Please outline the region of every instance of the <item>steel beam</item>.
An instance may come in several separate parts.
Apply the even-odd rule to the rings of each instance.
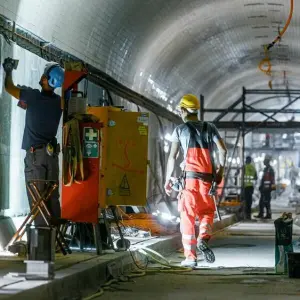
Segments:
[[[221,114],[214,119],[214,122],[218,122],[228,113],[232,111],[230,110],[233,110],[236,106],[242,102],[243,98],[243,96],[241,97],[226,109],[217,110],[211,111],[211,109],[204,109],[204,112],[220,112]]]
[[[300,90],[289,90],[287,93],[287,90],[277,89],[278,90],[258,89],[245,89],[245,94],[254,95],[266,94],[271,95],[287,95],[288,93],[291,95],[300,95]]]
[[[260,111],[260,114],[265,115],[263,116],[268,117],[272,120],[276,122],[278,122],[278,120],[270,116],[265,113]],[[246,105],[245,103],[245,107],[248,109],[252,109],[254,108],[250,105]]]
[[[294,129],[300,131],[300,122],[267,122],[262,124],[261,122],[252,122],[254,121],[249,122],[245,121],[247,122],[244,122],[245,129],[251,129],[260,127],[262,129]],[[243,122],[241,121],[229,121],[227,122],[214,122],[218,129],[239,129],[243,127]]]
[[[265,101],[273,99],[277,99],[279,97],[277,94],[276,96],[272,96],[266,97],[251,102],[252,109],[254,104],[255,105],[259,103],[261,103]],[[238,117],[239,113],[236,113],[235,116],[232,117],[231,121],[233,121]],[[280,98],[289,98],[289,95],[281,95]]]
[[[250,109],[246,109],[245,113],[247,114],[252,113],[275,113],[300,114],[300,109],[283,109],[285,110],[279,109],[266,109],[252,108],[248,108]],[[243,109],[231,109],[227,108],[229,109],[205,109],[204,112],[207,113],[225,113],[225,115],[228,113],[243,113]],[[214,121],[214,122],[218,122],[217,117]]]
[[[271,148],[261,147],[258,148],[254,147],[246,147],[245,150],[251,152],[249,151],[254,152],[258,151],[263,152],[273,151],[282,152],[288,151],[289,152],[295,150],[299,150],[300,148],[300,146],[295,146],[292,150],[290,147],[286,148],[278,147]]]
[[[277,113],[281,113],[283,111],[288,107],[294,103],[298,100],[300,99],[300,96],[295,98],[287,104],[282,107],[278,112],[274,113],[270,116],[267,117],[264,121],[257,125],[257,127],[258,127],[266,123],[270,118],[275,116]],[[253,128],[247,131],[248,132],[252,130],[256,128]]]
[[[245,202],[244,186],[245,186],[244,180],[245,174],[245,170],[244,166],[245,162],[245,137],[247,133],[245,124],[246,122],[245,118],[246,114],[246,105],[245,103],[246,99],[246,95],[244,90],[243,97],[243,103],[242,101],[243,107],[242,105],[243,110],[242,117],[242,159],[241,166],[242,164],[241,173],[241,178],[242,188],[241,192],[240,197],[241,198],[243,203],[242,206],[244,208]],[[243,211],[242,216],[245,217],[244,214],[244,210]]]

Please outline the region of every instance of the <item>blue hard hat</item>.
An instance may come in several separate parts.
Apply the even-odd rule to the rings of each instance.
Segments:
[[[47,77],[49,86],[55,89],[62,86],[64,79],[64,71],[60,66],[60,65],[56,63],[52,63],[47,65],[44,71],[44,75]]]

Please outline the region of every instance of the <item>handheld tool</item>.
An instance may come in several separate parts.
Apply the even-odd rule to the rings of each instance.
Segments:
[[[210,191],[209,189],[208,195],[210,195],[214,201],[215,206],[217,214],[218,220],[221,221],[221,217],[219,211],[216,200],[216,189],[217,183],[214,181],[211,186]]]

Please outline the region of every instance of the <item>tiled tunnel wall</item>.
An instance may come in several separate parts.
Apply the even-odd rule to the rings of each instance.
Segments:
[[[25,112],[17,106],[17,100],[8,95],[3,86],[4,76],[3,70],[1,67],[0,82],[1,80],[0,99],[0,110],[1,114],[0,123],[0,187],[0,210],[5,209],[5,215],[14,216],[25,215],[28,211],[27,197],[25,192],[24,171],[23,159],[25,155],[25,151],[20,149],[25,121]],[[167,155],[163,146],[171,144],[164,138],[167,133],[171,134],[174,127],[174,125],[163,119],[159,119],[151,113],[149,125],[149,143],[148,156],[158,182],[149,171],[147,197],[151,205],[157,204],[162,197],[160,190],[163,185]],[[0,39],[0,57],[2,62],[5,57],[16,57],[20,60],[18,68],[13,74],[15,84],[30,86],[34,88],[40,88],[38,83],[46,61],[17,46],[9,46],[1,36]],[[103,90],[99,87],[89,82],[88,89],[88,100],[90,105],[99,106],[99,100],[103,95]],[[133,111],[138,111],[137,106],[112,94],[114,104],[123,106],[127,109]],[[58,135],[59,140],[61,140],[61,126]],[[145,111],[142,107],[138,109]]]
[[[267,88],[268,78],[257,69],[258,64],[263,57],[263,45],[271,42],[285,23],[290,9],[289,0],[184,0],[151,0],[147,1],[135,0],[51,0],[1,0],[0,5],[0,13],[15,21],[20,25],[49,41],[58,47],[77,56],[105,72],[130,88],[152,99],[163,106],[172,110],[182,94],[187,93],[204,94],[206,108],[226,108],[241,95],[243,85],[248,88]],[[274,88],[287,88],[287,81],[282,74],[286,70],[289,88],[298,88],[299,68],[299,7],[295,1],[294,17],[288,31],[277,48],[272,49],[273,78]],[[15,58],[28,61],[22,63],[16,76],[20,76],[20,82],[25,80],[29,84],[36,84],[43,65],[41,60],[31,61],[30,54],[16,50]],[[287,100],[279,99],[260,104],[256,107],[278,108]],[[13,120],[23,126],[23,112],[14,112],[15,106],[10,111],[17,116]],[[20,147],[11,147],[10,143],[10,156],[17,157]],[[250,98],[248,104],[255,102],[258,98]],[[254,120],[262,116],[252,115],[250,120]],[[1,181],[6,184],[7,178],[3,175]],[[4,116],[0,122],[6,124]],[[206,118],[213,119],[212,113]],[[159,148],[157,142],[151,144]],[[228,116],[225,120],[230,120],[232,116]],[[290,108],[298,108],[296,104]],[[19,142],[14,140],[17,146]]]
[[[10,170],[10,156],[11,150],[10,145],[11,135],[10,137],[11,119],[11,103],[10,96],[4,91],[3,82],[4,77],[3,74],[3,70],[1,67],[0,72],[0,134],[0,196],[0,209],[5,209],[9,208],[9,198]],[[3,57],[11,55],[11,48],[5,43],[3,43],[3,39],[0,37],[0,61],[3,61]]]
[[[258,64],[264,56],[262,45],[270,43],[278,33],[278,29],[282,29],[289,14],[290,0],[259,1],[249,0],[170,0],[166,1],[156,0],[147,1],[133,0],[92,0],[88,1],[74,0],[2,0],[0,6],[0,12],[24,27],[59,47],[79,57],[102,70],[129,87],[147,96],[172,110],[182,93],[190,92],[205,95],[207,107],[226,107],[240,96],[242,86],[249,88],[267,88],[268,78],[258,70]],[[283,70],[287,73],[290,88],[297,87],[299,71],[296,66],[299,61],[299,7],[296,0],[293,20],[280,45],[272,50],[273,77],[274,87],[284,88],[286,83],[283,77]],[[276,102],[270,105],[277,106]]]

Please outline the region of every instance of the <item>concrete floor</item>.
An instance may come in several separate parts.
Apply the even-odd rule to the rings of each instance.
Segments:
[[[119,285],[113,285],[114,289],[109,291],[105,291],[103,295],[93,299],[112,300],[135,299],[178,300],[187,299],[192,300],[243,299],[264,299],[280,300],[285,299],[294,300],[298,300],[300,296],[300,289],[299,280],[291,280],[277,276],[214,276],[204,276],[195,272],[186,275],[170,274],[162,274],[150,275],[136,279],[134,282],[122,283]]]
[[[196,299],[224,299],[224,293],[228,299],[299,299],[300,293],[300,279],[289,279],[287,275],[276,275],[274,272],[274,263],[275,259],[274,248],[274,236],[229,236],[230,228],[224,232],[215,236],[211,244],[216,256],[216,262],[213,264],[208,264],[200,258],[197,269],[188,273],[176,274],[163,273],[148,274],[143,277],[134,279],[134,282],[122,283],[116,285],[112,285],[112,289],[104,291],[102,296],[94,299],[110,300],[111,299],[115,300],[128,298],[135,299],[170,299],[174,300],[179,299],[181,300],[188,296],[189,300]],[[174,252],[168,258],[172,264],[178,265],[183,258],[182,253]],[[247,223],[240,223],[233,227],[247,228]],[[300,250],[295,244],[295,250],[300,252]],[[258,227],[264,224],[256,223]],[[157,266],[151,264],[149,268]],[[248,223],[250,227],[254,224]]]
[[[210,243],[216,255],[216,263],[208,265],[199,255],[198,269],[188,273],[174,274],[165,273],[161,274],[148,274],[144,277],[136,278],[134,282],[121,283],[113,285],[115,289],[105,290],[104,295],[95,299],[119,299],[123,298],[140,299],[182,299],[185,295],[191,299],[224,299],[224,292],[231,299],[270,299],[295,299],[299,299],[300,291],[300,280],[290,280],[286,275],[280,276],[274,274],[274,237],[275,233],[273,221],[256,221],[235,223],[235,216],[224,216],[221,222],[216,222],[214,226],[215,235]],[[55,281],[28,281],[20,282],[20,278],[13,278],[1,277],[9,272],[25,272],[25,265],[19,257],[0,258],[0,299],[73,300],[79,300],[91,294],[108,280],[110,274],[117,277],[133,266],[132,258],[129,252],[121,252],[97,257],[94,253],[79,253],[66,256],[57,256],[55,266],[56,272]],[[131,241],[136,244],[132,250],[141,246],[153,249],[164,255],[170,254],[166,257],[173,265],[179,265],[184,256],[177,249],[181,248],[180,236],[175,235],[170,237],[157,237],[148,241]],[[274,218],[278,217],[280,213],[287,210],[292,211],[295,217],[297,209],[289,207],[286,196],[272,203]],[[296,246],[300,233],[300,227],[295,224],[294,229],[295,250],[300,251]],[[157,267],[150,264],[150,268]]]
[[[164,273],[148,274],[143,277],[137,278],[133,282],[121,283],[117,285],[112,285],[112,289],[104,291],[103,296],[94,299],[110,300],[115,300],[128,298],[135,299],[184,299],[188,297],[189,300],[222,299],[296,299],[300,299],[300,279],[289,279],[287,275],[276,275],[274,270],[275,258],[274,237],[275,233],[273,220],[267,221],[258,221],[254,220],[235,224],[218,233],[211,241],[211,245],[216,257],[215,263],[209,265],[199,257],[197,270],[186,273],[176,274]],[[290,209],[285,197],[273,202],[274,215],[275,219],[283,212],[288,210],[293,212],[295,217],[296,209]],[[175,250],[168,258],[172,264],[178,265],[183,258],[183,254]],[[300,228],[294,224],[294,251],[300,252],[299,244]],[[151,264],[149,268],[157,266]]]

